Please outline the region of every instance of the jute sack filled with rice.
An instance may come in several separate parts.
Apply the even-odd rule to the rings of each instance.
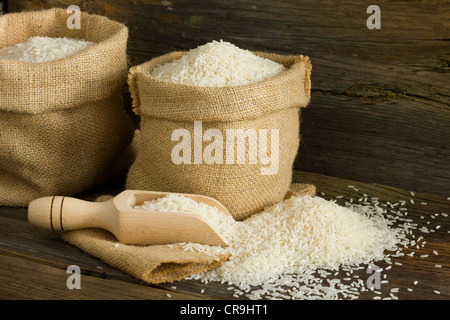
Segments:
[[[128,73],[126,51],[128,32],[126,26],[103,17],[81,13],[81,29],[67,29],[67,20],[70,15],[64,9],[53,9],[35,12],[13,13],[0,17],[0,69],[0,206],[24,206],[37,197],[60,194],[72,195],[105,182],[125,172],[132,161],[128,148],[134,131],[131,121],[123,110],[121,94]],[[81,39],[94,43],[84,50],[65,58],[53,60],[41,53],[23,50],[24,60],[18,58],[19,49],[33,44],[48,52],[49,46],[44,43],[51,40],[61,44],[53,48],[56,56],[61,55],[70,39]]]
[[[127,189],[138,189],[200,194],[211,196],[224,204],[236,220],[242,220],[283,199],[291,184],[292,168],[299,144],[299,110],[308,104],[310,96],[310,79],[311,65],[309,59],[303,56],[286,56],[242,50],[228,43],[213,42],[187,52],[174,52],[154,59],[130,69],[129,85],[133,101],[133,110],[141,117],[137,156],[128,173],[126,184]],[[273,74],[264,78],[265,72],[273,70]]]

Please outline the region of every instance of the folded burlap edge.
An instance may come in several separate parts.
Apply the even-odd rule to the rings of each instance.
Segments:
[[[137,246],[119,243],[115,237],[107,231],[100,229],[90,228],[88,229],[76,230],[64,232],[61,236],[62,240],[71,244],[91,255],[98,258],[112,267],[120,270],[148,283],[156,284],[180,280],[191,274],[203,272],[215,267],[226,260],[231,256],[229,253],[217,254],[208,254],[192,251],[185,251],[180,244],[167,245]]]
[[[292,183],[289,189],[285,195],[284,200],[288,199],[294,196],[301,196],[308,195],[312,197],[316,195],[316,189],[315,185],[311,184],[301,183]]]

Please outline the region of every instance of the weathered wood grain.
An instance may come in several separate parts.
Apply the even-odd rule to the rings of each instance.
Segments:
[[[174,50],[187,50],[213,40],[224,39],[246,49],[281,53],[309,55],[313,63],[311,104],[303,111],[301,132],[302,140],[295,165],[297,169],[368,182],[374,182],[444,195],[450,190],[450,83],[449,70],[450,8],[447,1],[376,1],[381,10],[381,30],[369,30],[366,26],[368,4],[363,2],[322,0],[314,1],[252,1],[248,0],[230,1],[213,0],[209,1],[105,0],[84,1],[80,0],[17,0],[9,2],[9,11],[33,10],[77,4],[82,10],[103,15],[127,24],[130,31],[128,51],[131,66]]]
[[[211,283],[205,284],[198,281],[178,281],[171,283],[156,285],[149,285],[107,265],[98,259],[60,240],[58,234],[36,228],[27,222],[25,208],[12,208],[0,207],[0,283],[9,284],[0,288],[0,298],[37,299],[49,298],[66,299],[165,299],[168,292],[175,299],[234,299],[232,290],[227,290],[228,284]],[[415,251],[414,257],[404,256],[392,258],[393,262],[399,262],[403,265],[392,265],[392,269],[383,271],[388,283],[382,284],[381,292],[383,297],[389,297],[389,293],[392,288],[399,288],[399,292],[394,295],[403,300],[433,300],[450,298],[450,219],[440,213],[450,214],[450,201],[441,196],[417,192],[412,196],[410,191],[384,185],[364,183],[345,179],[303,172],[295,172],[294,181],[315,184],[318,194],[326,199],[334,199],[341,204],[352,199],[356,201],[365,194],[369,197],[378,197],[382,203],[394,203],[405,199],[408,215],[414,222],[434,230],[430,233],[425,233],[415,230],[413,235],[418,239],[421,235],[426,241],[426,245],[417,249],[413,247],[403,250],[403,254]],[[85,282],[88,289],[85,295],[69,291],[64,285],[67,278],[66,270],[69,265],[79,265],[82,275],[82,286]],[[369,275],[364,268],[352,274],[366,280]],[[367,291],[360,295],[360,299],[372,299],[374,293]],[[344,272],[340,271],[336,278],[344,279],[348,277]],[[384,268],[389,264],[380,261],[377,266]],[[44,294],[38,289],[43,286],[47,289]],[[92,195],[85,195],[84,199],[92,199]],[[350,184],[359,190],[348,188]],[[420,258],[425,254],[429,254],[427,258]],[[433,291],[441,291],[439,295]],[[411,293],[407,288],[414,289]],[[418,285],[413,284],[417,279]],[[436,229],[437,224],[442,227]],[[441,265],[440,269],[434,265]]]
[[[21,258],[3,255],[0,252],[2,264],[2,272],[0,272],[0,299],[27,300],[62,300],[128,300],[132,299],[153,300],[177,299],[188,300],[193,299],[198,300],[202,299],[201,295],[190,295],[141,285],[130,282],[110,279],[106,280],[98,277],[89,276],[82,274],[80,280],[81,288],[71,290],[67,288],[66,282],[71,273],[68,274],[65,270]]]

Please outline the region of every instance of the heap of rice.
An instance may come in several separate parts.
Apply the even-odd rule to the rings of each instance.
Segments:
[[[18,61],[35,63],[48,62],[62,59],[76,54],[92,46],[95,43],[81,39],[74,39],[65,37],[63,38],[57,38],[34,36],[36,37],[31,37],[25,41],[10,47],[0,48],[0,60],[18,60]]]
[[[215,281],[236,286],[235,292],[239,295],[247,292],[248,298],[259,299],[266,295],[270,296],[276,293],[282,297],[292,299],[336,299],[344,295],[351,298],[357,298],[357,292],[349,285],[343,285],[340,281],[323,283],[317,272],[328,274],[327,271],[356,267],[389,258],[384,252],[397,250],[399,244],[407,243],[404,229],[391,228],[392,221],[383,218],[383,210],[376,207],[362,206],[344,207],[320,197],[293,197],[268,208],[262,212],[240,222],[226,219],[217,210],[205,209],[204,204],[197,204],[191,200],[172,196],[165,199],[159,199],[153,202],[152,210],[176,212],[191,212],[207,219],[220,232],[224,232],[229,240],[229,247],[223,248],[190,243],[183,244],[185,250],[195,250],[203,252],[217,252],[225,250],[232,254],[229,260],[212,270],[199,274],[191,275],[186,279],[196,279],[205,282]],[[222,217],[209,217],[219,213]],[[361,279],[359,286],[365,285]],[[220,224],[214,225],[214,221]]]
[[[231,43],[222,41],[213,41],[191,50],[180,58],[173,61],[154,68],[148,75],[158,79],[169,82],[195,86],[210,87],[218,87],[246,85],[259,82],[273,77],[287,69],[284,66],[271,60],[260,57],[247,50],[241,49]]]

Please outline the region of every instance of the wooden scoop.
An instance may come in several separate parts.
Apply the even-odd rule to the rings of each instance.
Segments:
[[[31,201],[28,207],[28,219],[31,224],[47,229],[62,231],[66,231],[91,227],[104,229],[114,234],[118,241],[125,244],[140,245],[167,244],[185,242],[192,242],[211,245],[228,246],[227,241],[220,236],[209,224],[200,218],[188,213],[155,212],[144,209],[138,209],[133,207],[147,201],[163,197],[171,193],[146,191],[128,190],[122,192],[112,199],[104,202],[91,202],[63,196],[54,196],[41,198]],[[231,216],[227,209],[218,201],[207,196],[183,194],[197,202],[202,202],[211,206],[217,207],[219,211]]]

